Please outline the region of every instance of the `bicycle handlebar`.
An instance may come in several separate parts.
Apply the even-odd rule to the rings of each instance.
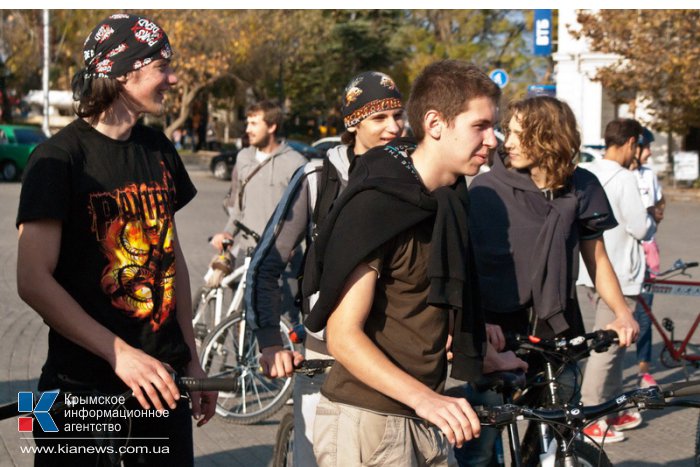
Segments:
[[[680,271],[681,275],[685,273],[686,269],[697,267],[700,263],[696,261],[686,263],[681,259],[677,259],[669,269],[660,273],[656,274],[657,278],[668,275],[675,272]]]
[[[330,359],[313,359],[302,361],[299,365],[294,368],[295,373],[303,374],[307,376],[312,377],[316,375],[324,372],[334,364],[336,360]]]
[[[522,349],[540,352],[547,352],[551,351],[562,352],[569,350],[577,350],[588,341],[592,341],[590,345],[581,355],[587,354],[589,350],[594,350],[598,352],[606,351],[610,345],[618,342],[618,337],[616,332],[612,330],[596,330],[596,331],[572,338],[558,337],[547,339],[541,338],[534,336],[512,335],[506,336],[506,349],[513,350]]]
[[[691,381],[674,383],[666,387],[663,391],[663,395],[665,398],[674,397],[682,397],[696,395],[700,395],[700,379],[695,381]]]
[[[234,226],[245,234],[251,237],[258,243],[260,239],[260,235],[239,221],[238,220],[234,220],[233,222]]]
[[[667,402],[666,399],[674,397],[700,395],[700,380],[673,384],[667,389],[662,391],[659,387],[636,389],[622,394],[601,404],[587,407],[580,404],[571,406],[565,405],[564,409],[537,409],[511,404],[488,407],[474,407],[481,423],[488,426],[503,426],[521,419],[528,419],[554,423],[564,423],[581,427],[594,420],[632,406],[644,409],[659,409],[669,406],[700,407],[700,401],[682,400]]]
[[[230,392],[238,390],[238,381],[234,378],[201,378],[201,379],[186,377],[176,377],[175,381],[178,387],[182,391],[192,391],[196,392],[203,391],[225,391]]]

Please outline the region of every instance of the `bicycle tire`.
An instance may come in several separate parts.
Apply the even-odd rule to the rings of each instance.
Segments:
[[[289,467],[293,466],[293,451],[294,429],[294,414],[292,409],[285,413],[281,419],[276,435],[276,439],[271,466],[272,467]]]
[[[572,446],[572,450],[577,459],[579,467],[613,467],[605,451],[594,445],[579,439],[574,439]],[[541,465],[539,457],[539,440],[537,436],[537,429],[536,424],[529,424],[521,446],[522,465],[526,467],[537,467]],[[555,465],[559,466],[563,464],[563,460],[560,452],[557,452],[557,458]]]
[[[201,344],[209,333],[213,330],[213,324],[215,320],[216,298],[216,290],[205,286],[201,286],[195,292],[192,299],[193,313],[193,321],[196,344]],[[226,313],[233,297],[233,290],[227,287],[221,289],[223,293],[222,313]]]
[[[244,341],[243,361],[238,362],[238,326],[241,322],[243,316],[236,312],[217,325],[203,342],[200,361],[208,377],[236,377],[240,383],[238,390],[231,392],[220,392],[217,402],[216,413],[229,423],[245,425],[257,423],[270,417],[280,410],[291,396],[293,378],[285,378],[267,379],[261,372],[259,363],[260,353],[254,333],[246,326]],[[280,332],[284,347],[290,350],[294,348],[288,333],[292,326],[282,317],[280,324]]]

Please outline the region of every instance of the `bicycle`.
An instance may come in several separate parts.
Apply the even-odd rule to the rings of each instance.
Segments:
[[[212,330],[217,325],[225,318],[242,310],[244,301],[245,283],[246,274],[250,263],[251,248],[246,254],[243,265],[233,269],[232,266],[233,262],[229,250],[233,244],[233,240],[225,239],[223,243],[224,251],[212,261],[204,277],[204,284],[193,295],[193,317],[192,321],[196,339],[201,343]],[[257,244],[260,238],[258,234],[240,222],[235,220],[234,225],[238,231],[242,232],[245,237],[253,238]],[[228,306],[224,311],[224,305],[228,302]],[[231,292],[233,296],[229,299]]]
[[[550,339],[516,335],[508,336],[506,348],[520,353],[527,352],[535,352],[543,358],[543,370],[526,379],[523,371],[505,371],[488,374],[474,384],[478,391],[493,390],[502,394],[507,404],[552,408],[566,406],[572,403],[578,393],[580,371],[576,362],[589,355],[591,351],[604,351],[617,340],[616,332],[600,330],[572,338],[559,337]],[[518,459],[517,465],[534,466],[540,465],[545,466],[555,465],[558,460],[573,456],[581,466],[607,466],[611,464],[604,452],[596,446],[588,444],[582,439],[573,439],[569,443],[561,432],[553,429],[545,423],[533,422],[529,422],[523,439],[519,441],[518,428],[516,424],[508,425],[511,459]],[[503,465],[501,447],[496,447],[495,457],[497,465]],[[574,371],[572,383],[568,383],[562,376],[566,370]]]
[[[275,414],[291,396],[292,386],[292,378],[284,378],[269,380],[262,374],[259,363],[260,351],[254,334],[247,324],[244,297],[246,282],[246,275],[253,249],[247,252],[243,265],[229,272],[210,287],[204,287],[194,295],[197,299],[193,321],[201,342],[200,349],[200,361],[204,370],[212,377],[232,377],[237,383],[231,390],[220,392],[217,402],[216,413],[228,422],[236,424],[253,424],[266,419]],[[280,320],[280,329],[283,345],[286,349],[294,349],[294,344],[288,334],[292,326],[283,316]],[[234,221],[234,226],[245,234],[258,241],[259,235],[238,221]],[[235,289],[230,303],[224,312],[225,292],[235,285]]]
[[[475,384],[478,390],[492,389],[503,394],[508,402],[517,397],[517,404],[545,405],[549,407],[559,406],[571,400],[562,401],[559,378],[560,374],[567,367],[561,363],[574,363],[587,355],[592,350],[603,351],[616,340],[617,334],[613,331],[599,331],[570,339],[561,338],[549,339],[541,339],[531,336],[508,336],[508,347],[513,350],[538,352],[546,357],[543,371],[526,380],[524,372],[498,372],[487,375]],[[562,439],[558,434],[540,424],[532,423],[528,427],[522,444],[517,444],[517,455],[525,460],[522,465],[551,465],[562,450],[557,448],[561,445]],[[293,461],[294,417],[293,411],[289,411],[282,417],[276,436],[272,467],[280,467],[291,466]],[[611,465],[606,455],[599,449],[580,440],[575,440],[572,450],[584,466]],[[295,371],[312,377],[323,372],[333,364],[335,360],[306,360]],[[510,440],[518,440],[517,425],[509,427]],[[447,394],[461,397],[463,394]],[[574,387],[571,396],[577,392]]]
[[[289,467],[293,466],[294,431],[294,412],[290,409],[282,416],[276,435],[276,439],[271,463],[271,467]],[[295,373],[313,377],[322,373],[332,366],[335,360],[329,359],[321,360],[303,360],[300,365],[294,369]]]
[[[677,340],[674,333],[675,329],[673,320],[669,318],[663,318],[661,326],[643,296],[639,294],[638,301],[659,333],[663,341],[663,345],[660,355],[660,361],[666,368],[677,368],[683,365],[687,380],[689,375],[685,366],[689,363],[696,367],[700,367],[700,345],[689,343],[700,323],[700,312],[698,313],[694,322],[683,340]],[[692,277],[685,270],[698,266],[698,262],[686,263],[678,258],[671,268],[658,274],[656,278],[645,280],[641,291],[648,293],[700,297],[700,282],[669,280],[670,277],[681,275]],[[689,353],[692,349],[693,353]]]
[[[586,425],[598,419],[625,409],[635,408],[639,410],[660,409],[667,407],[685,407],[700,408],[700,400],[666,400],[675,398],[700,395],[700,380],[676,383],[663,390],[657,386],[629,391],[601,404],[587,407],[580,404],[568,404],[559,409],[538,409],[512,404],[490,407],[483,407],[475,409],[483,426],[508,427],[516,426],[520,419],[546,425],[556,432],[563,440],[557,462],[550,465],[558,465],[576,467],[581,459],[576,450],[575,444]],[[512,464],[517,467],[523,465],[517,447],[517,439],[510,438]],[[588,465],[613,465],[601,457],[599,461]],[[605,452],[600,448],[601,456]]]

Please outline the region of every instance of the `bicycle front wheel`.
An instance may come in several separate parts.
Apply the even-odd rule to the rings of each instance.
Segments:
[[[209,377],[235,378],[238,384],[235,391],[227,392],[219,392],[216,411],[225,421],[236,424],[252,424],[267,419],[281,409],[292,393],[292,378],[283,378],[269,379],[264,376],[260,367],[260,353],[258,344],[254,334],[247,325],[241,336],[242,314],[236,314],[229,317],[212,330],[203,343],[200,360],[203,368]],[[283,345],[286,349],[293,350],[293,344],[288,334],[291,327],[283,318],[280,322],[280,329]],[[241,349],[241,337],[243,344]]]
[[[575,457],[575,461],[574,465],[581,467],[613,467],[606,453],[598,447],[587,443],[580,439],[574,439],[571,446],[571,450]],[[529,467],[540,467],[542,464],[539,454],[540,450],[539,446],[540,440],[537,435],[536,424],[533,423],[528,426],[525,436],[521,445],[522,465]],[[567,465],[563,456],[557,447],[555,465],[556,467]],[[556,439],[551,442],[557,442],[560,440]]]

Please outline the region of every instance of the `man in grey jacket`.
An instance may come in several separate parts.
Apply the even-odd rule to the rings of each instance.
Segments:
[[[628,306],[633,311],[645,276],[645,259],[641,241],[650,239],[655,233],[656,223],[641,201],[636,175],[628,170],[636,154],[642,132],[642,126],[634,119],[616,119],[607,124],[605,131],[605,141],[606,149],[604,158],[589,165],[587,169],[597,177],[605,190],[618,226],[604,232],[604,244]],[[622,367],[625,349],[613,345],[607,352],[590,354],[581,388],[582,402],[587,406],[601,403],[622,393]],[[641,424],[641,417],[638,412],[623,412],[619,416],[592,424],[585,428],[583,433],[598,443],[620,442],[625,438],[621,430],[631,429]],[[614,319],[614,315],[608,306],[596,295],[596,313],[594,329],[604,328]],[[579,282],[590,287],[594,286],[582,267]]]
[[[248,107],[246,133],[250,141],[250,146],[239,152],[232,174],[231,188],[227,203],[230,217],[223,231],[212,236],[211,245],[221,252],[223,239],[232,239],[234,243],[233,254],[241,261],[247,249],[255,246],[255,240],[244,237],[234,226],[235,219],[259,234],[265,227],[296,169],[307,162],[306,158],[295,151],[283,141],[278,139],[277,134],[282,125],[283,113],[280,107],[269,101],[263,101]]]

